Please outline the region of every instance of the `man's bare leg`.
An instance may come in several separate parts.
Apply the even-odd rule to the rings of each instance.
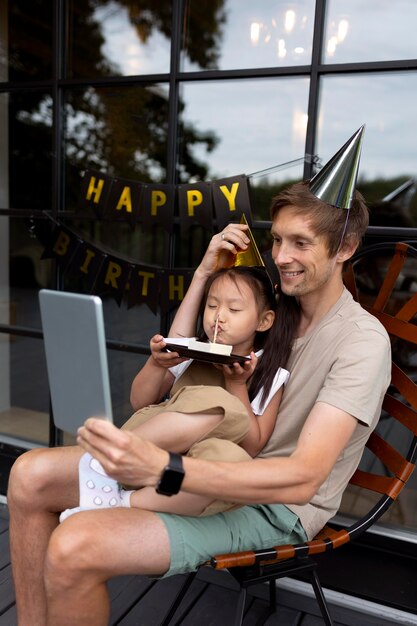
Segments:
[[[49,545],[45,564],[48,607],[47,626],[88,626],[107,626],[110,609],[106,581],[114,576],[134,574],[152,575],[163,574],[170,566],[170,549],[167,531],[161,519],[153,513],[136,509],[127,509],[117,508],[81,512],[68,518],[53,532]]]
[[[10,540],[12,567],[15,589],[19,626],[46,626],[46,600],[43,579],[44,562],[48,544],[51,534],[58,523],[58,513],[69,506],[74,506],[78,500],[78,464],[82,451],[76,447],[49,449],[37,449],[26,453],[17,459],[12,468],[9,481],[8,504],[10,515]]]

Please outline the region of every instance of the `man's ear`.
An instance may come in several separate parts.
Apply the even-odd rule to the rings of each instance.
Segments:
[[[342,245],[337,253],[337,262],[343,263],[351,258],[354,254],[358,247],[359,242],[355,234],[351,233],[352,234],[346,236],[344,240]]]
[[[260,332],[264,332],[270,329],[274,322],[275,318],[275,313],[273,310],[269,310],[265,312],[264,312],[256,330]]]

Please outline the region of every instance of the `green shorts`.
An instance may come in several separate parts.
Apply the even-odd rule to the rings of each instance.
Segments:
[[[165,525],[169,535],[171,550],[171,562],[170,567],[165,577],[180,573],[194,571],[200,565],[210,559],[212,555],[267,548],[279,545],[298,543],[306,541],[307,537],[297,515],[290,510],[284,504],[276,505],[256,505],[246,506],[230,511],[206,517],[194,517],[182,516],[165,513],[157,513]]]

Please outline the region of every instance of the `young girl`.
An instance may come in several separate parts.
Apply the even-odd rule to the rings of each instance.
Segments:
[[[241,266],[217,271],[207,281],[202,307],[202,331],[198,339],[212,342],[215,334],[217,343],[233,345],[232,354],[252,357],[245,364],[220,365],[192,360],[178,359],[179,364],[168,369],[161,364],[160,353],[167,346],[159,334],[150,340],[151,356],[132,384],[132,403],[136,411],[123,427],[167,450],[211,460],[240,461],[256,456],[264,446],[273,431],[283,390],[289,374],[283,367],[287,362],[298,317],[296,310],[290,311],[284,296],[280,296],[280,306],[276,307],[275,294],[270,279],[264,269]],[[61,521],[73,513],[86,509],[125,506],[186,515],[207,515],[232,508],[234,503],[214,502],[208,498],[183,492],[169,498],[148,487],[136,490],[120,489],[119,484],[105,474],[100,464],[86,453],[80,460],[80,507],[62,512]],[[285,340],[277,341],[278,325],[285,323]],[[170,399],[158,404],[152,404],[169,394]],[[240,445],[224,446],[224,440]]]

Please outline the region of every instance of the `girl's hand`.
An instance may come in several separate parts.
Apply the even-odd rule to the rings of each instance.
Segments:
[[[233,265],[235,258],[238,253],[246,250],[250,241],[245,232],[249,227],[244,224],[229,223],[220,233],[213,236],[202,260],[196,271],[207,276],[224,267],[229,267]]]
[[[151,338],[150,343],[151,356],[155,364],[160,367],[166,368],[166,369],[174,366],[189,359],[187,359],[179,356],[177,352],[169,352],[165,351],[166,344],[162,335],[158,334]]]
[[[227,387],[228,383],[246,385],[247,381],[252,375],[256,367],[258,360],[258,358],[253,351],[250,353],[251,361],[245,361],[242,365],[236,362],[231,365],[215,365],[215,367],[222,370],[224,375],[226,386]]]

